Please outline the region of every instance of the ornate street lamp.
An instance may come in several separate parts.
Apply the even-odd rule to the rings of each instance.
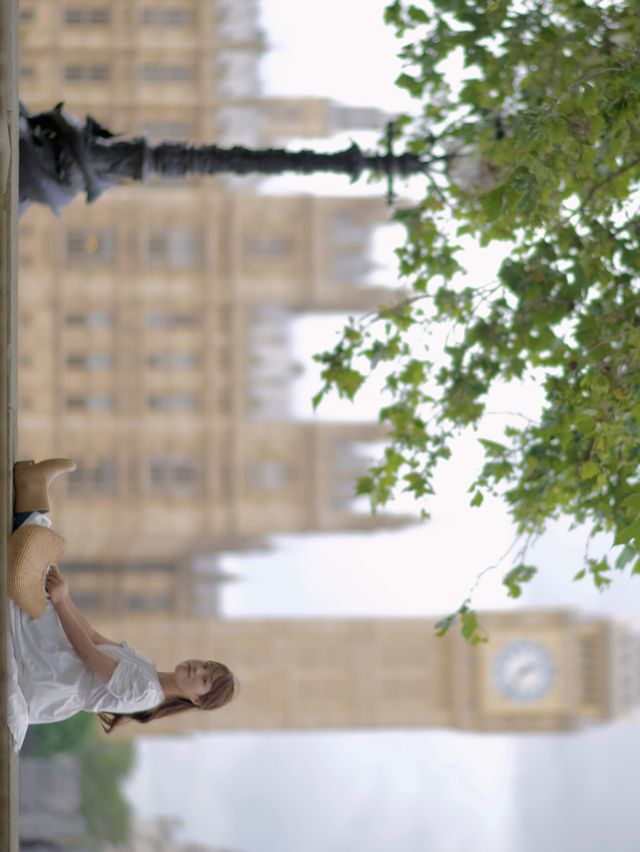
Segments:
[[[387,125],[385,151],[380,154],[365,154],[355,142],[347,149],[333,153],[322,153],[310,150],[290,151],[274,148],[254,150],[239,146],[224,148],[213,145],[202,146],[171,142],[151,146],[143,137],[124,140],[103,127],[89,115],[83,125],[63,109],[63,102],[47,112],[32,115],[21,103],[20,112],[20,163],[19,184],[20,214],[33,202],[45,204],[57,215],[80,192],[85,192],[89,204],[111,186],[132,180],[143,181],[151,174],[174,178],[190,175],[209,175],[221,173],[274,175],[289,172],[304,174],[327,172],[348,174],[354,182],[366,171],[385,175],[387,180],[387,201],[393,203],[393,177],[426,172],[430,163],[410,153],[395,155],[392,150],[394,128],[392,122]]]

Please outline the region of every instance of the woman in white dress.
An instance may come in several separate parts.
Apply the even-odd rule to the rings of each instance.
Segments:
[[[28,725],[63,720],[81,711],[96,712],[106,733],[130,721],[147,723],[155,719],[192,709],[210,710],[225,706],[237,691],[237,683],[231,671],[222,663],[195,659],[178,663],[172,672],[158,672],[154,664],[125,642],[116,642],[101,635],[80,612],[70,596],[68,583],[58,569],[50,571],[47,583],[48,599],[43,617],[33,619],[10,599],[9,603],[10,629],[8,659],[8,722],[17,750],[21,747]],[[38,463],[19,463],[15,469],[16,511],[14,527],[32,523],[51,526],[45,515],[49,509],[48,486],[54,477],[75,467],[69,460],[53,459]]]

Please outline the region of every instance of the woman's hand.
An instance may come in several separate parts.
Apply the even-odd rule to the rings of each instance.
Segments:
[[[54,606],[64,602],[69,597],[69,589],[67,581],[55,565],[50,570],[47,578],[46,587],[47,592],[51,601]]]

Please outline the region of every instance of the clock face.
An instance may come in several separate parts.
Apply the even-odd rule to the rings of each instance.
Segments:
[[[497,687],[504,696],[517,703],[527,703],[536,701],[548,693],[553,683],[555,671],[551,656],[543,646],[530,640],[520,640],[509,643],[497,654],[493,668],[493,674]]]

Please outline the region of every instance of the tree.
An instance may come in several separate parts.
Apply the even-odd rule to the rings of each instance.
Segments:
[[[49,758],[61,753],[72,753],[78,756],[80,764],[82,799],[80,808],[87,827],[87,841],[93,849],[103,848],[105,843],[116,844],[124,842],[130,836],[132,821],[131,809],[122,791],[122,782],[131,772],[135,763],[135,748],[133,743],[124,741],[106,741],[100,733],[95,714],[83,712],[61,722],[33,725],[29,727],[23,750],[30,757]]]
[[[83,750],[81,757],[82,801],[82,812],[86,822],[89,838],[95,848],[101,848],[105,843],[118,844],[123,842],[130,836],[132,819],[131,808],[121,790],[122,781],[130,774],[135,762],[134,744],[120,741],[113,743],[98,742]]]
[[[61,722],[31,725],[28,729],[23,749],[24,755],[36,757],[50,757],[60,753],[77,752],[83,750],[89,742],[95,739],[96,733],[96,723],[95,714],[85,713],[79,713],[74,716]]]
[[[396,125],[409,150],[431,163],[423,199],[395,215],[407,228],[407,243],[397,250],[403,297],[364,319],[350,319],[334,349],[318,355],[324,382],[315,404],[331,389],[352,400],[372,373],[383,370],[391,402],[380,410],[380,420],[388,426],[388,441],[382,457],[357,484],[358,493],[369,495],[373,511],[401,488],[423,503],[432,497],[435,467],[450,457],[453,438],[462,430],[479,427],[490,391],[498,384],[534,378],[544,390],[544,403],[536,421],[508,425],[502,441],[481,440],[485,462],[470,484],[471,504],[479,506],[486,494],[496,494],[505,500],[524,547],[503,582],[514,598],[538,570],[526,560],[527,545],[561,515],[590,527],[590,534],[612,533],[614,547],[606,558],[586,558],[578,577],[589,575],[599,589],[610,583],[613,568],[640,573],[640,297],[637,290],[640,267],[640,20],[635,3],[575,0],[496,0],[482,4],[467,0],[433,0],[419,6],[396,1],[385,9],[386,20],[402,41],[400,55],[406,67],[396,82],[422,104],[418,117],[402,116]],[[458,252],[471,237],[483,246],[509,240],[510,250],[492,287],[476,287],[472,275],[460,283]],[[475,641],[481,639],[469,599],[440,625],[443,632],[459,618],[465,635]],[[414,329],[449,329],[451,337],[438,353],[436,344],[419,349],[408,341]],[[451,75],[452,60],[463,63],[460,84]]]

